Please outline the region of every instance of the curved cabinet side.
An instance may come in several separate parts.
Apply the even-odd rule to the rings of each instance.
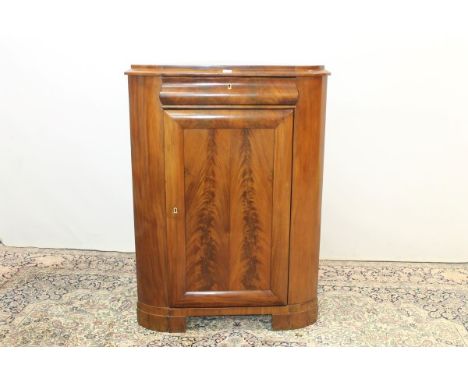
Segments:
[[[297,78],[297,85],[299,92],[299,98],[295,112],[293,151],[292,193],[290,240],[289,284],[288,304],[294,304],[315,301],[317,297],[318,263],[319,257],[320,231],[321,201],[323,162],[326,86],[327,76]]]
[[[129,76],[130,120],[131,131],[134,214],[138,301],[153,306],[168,307],[167,276],[167,264],[165,200],[164,132],[162,110],[160,105],[159,94],[161,83],[161,78],[156,76]]]

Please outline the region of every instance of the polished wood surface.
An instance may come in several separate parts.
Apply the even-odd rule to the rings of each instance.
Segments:
[[[317,315],[317,287],[326,77],[327,72],[321,67],[182,67],[132,66],[129,79],[138,293],[138,316],[140,324],[150,329],[173,332],[185,330],[185,317],[193,315],[272,314],[272,329],[293,329],[314,323]]]
[[[131,143],[133,183],[134,215],[136,258],[138,289],[138,298],[141,302],[156,306],[168,306],[169,301],[168,296],[166,228],[166,196],[164,184],[165,178],[164,156],[160,155],[164,150],[164,137],[163,112],[159,105],[158,91],[162,80],[158,77],[129,77],[130,111]]]
[[[163,107],[175,105],[290,105],[295,105],[298,97],[298,93],[295,80],[290,78],[254,78],[232,77],[223,78],[219,77],[196,78],[190,77],[164,77],[162,81],[162,86],[160,94],[160,99]]]
[[[165,111],[167,215],[167,235],[169,243],[168,252],[174,294],[172,300],[173,306],[240,306],[285,304],[287,300],[290,192],[293,114],[291,110],[203,110]]]
[[[320,237],[321,202],[323,162],[325,105],[326,89],[326,77],[317,77],[315,78],[299,78],[297,84],[301,97],[296,107],[295,114],[292,187],[293,191],[291,209],[291,225],[289,275],[289,303],[301,303],[317,297],[318,266]]]
[[[324,68],[324,66],[171,66],[149,65],[132,65],[130,70],[125,73],[130,76],[178,76],[176,77],[189,76],[205,77],[207,76],[228,77],[232,76],[241,77],[289,77],[293,78],[305,76],[321,76],[330,74]]]
[[[205,307],[173,308],[149,306],[139,302],[137,307],[138,317],[138,322],[143,326],[147,328],[160,331],[175,332],[184,332],[186,328],[186,317],[207,316],[240,315],[254,315],[259,314],[272,316],[272,330],[285,330],[302,328],[315,322],[317,318],[317,301],[316,299],[303,304],[296,304],[268,307],[255,306],[257,307]]]

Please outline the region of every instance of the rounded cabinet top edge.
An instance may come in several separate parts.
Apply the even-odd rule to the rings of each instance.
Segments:
[[[125,72],[126,75],[149,76],[225,76],[268,77],[292,77],[330,75],[323,65],[309,66],[169,66],[147,65],[131,65],[131,69]]]

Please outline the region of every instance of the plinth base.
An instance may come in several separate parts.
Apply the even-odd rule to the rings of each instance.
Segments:
[[[316,300],[307,303],[282,306],[260,307],[234,307],[212,308],[178,308],[156,307],[138,302],[137,313],[138,323],[145,328],[157,331],[178,333],[186,331],[186,318],[192,316],[213,316],[236,315],[272,315],[272,330],[286,330],[303,328],[314,323],[317,319],[317,305]]]

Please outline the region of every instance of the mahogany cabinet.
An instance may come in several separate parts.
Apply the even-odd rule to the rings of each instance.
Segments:
[[[138,321],[144,327],[156,330],[174,332],[185,331],[187,316],[272,314],[272,329],[290,329],[303,327],[315,322],[317,315],[317,288],[325,105],[327,73],[322,66],[295,67],[284,66],[205,67],[150,66],[134,65],[128,72],[129,88],[138,297]]]

